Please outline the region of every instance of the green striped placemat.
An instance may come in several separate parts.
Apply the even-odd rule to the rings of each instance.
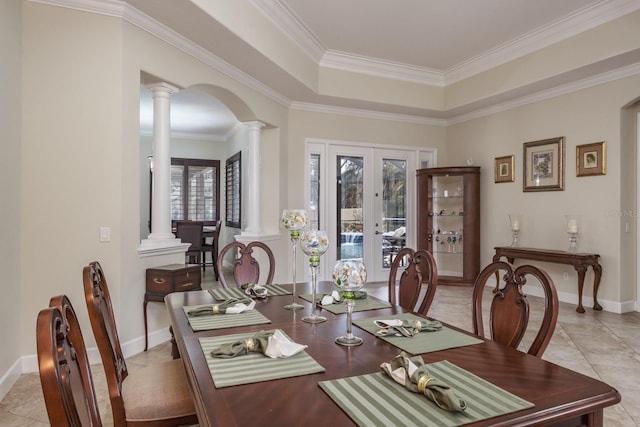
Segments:
[[[422,332],[412,337],[403,337],[389,336],[380,338],[405,351],[412,354],[418,354],[438,351],[451,348],[460,347],[481,343],[483,340],[467,334],[443,326],[441,330],[430,332]],[[400,319],[405,320],[419,320],[423,318],[411,313],[401,313],[403,314],[387,315],[355,320],[352,322],[357,326],[374,335],[380,328],[374,324],[374,320]]]
[[[447,361],[441,361],[427,365],[431,374],[451,386],[455,391],[458,397],[466,401],[467,409],[463,412],[449,412],[440,408],[423,395],[410,392],[382,372],[366,375],[320,382],[320,386],[352,419],[358,426],[433,426],[444,427],[459,426],[533,407],[533,403],[526,401]]]
[[[392,305],[388,302],[369,295],[368,294],[367,298],[361,299],[356,299],[353,310],[354,312],[372,310],[376,309],[387,308]],[[344,302],[321,306],[323,310],[326,310],[334,314],[343,314],[347,312],[346,306]],[[312,299],[312,294],[304,294],[299,297],[311,303]],[[317,294],[316,300],[317,304],[325,294]]]
[[[237,314],[223,314],[203,316],[188,316],[187,312],[196,308],[203,307],[203,305],[198,305],[196,306],[184,306],[183,309],[193,331],[198,331],[218,329],[259,324],[264,324],[271,323],[271,321],[255,309]]]
[[[215,299],[219,301],[223,301],[232,297],[240,298],[248,296],[242,289],[235,287],[233,288],[221,288],[209,289],[208,291]],[[267,285],[264,285],[267,290],[267,295],[270,296],[291,295],[292,291],[284,288],[279,285],[275,284],[271,284]]]
[[[254,332],[239,334],[200,338],[199,340],[216,388],[220,388],[237,385],[253,383],[276,379],[292,377],[323,372],[326,370],[304,351],[288,358],[272,359],[260,353],[253,353],[229,359],[215,358],[210,355],[211,351],[220,345],[253,336]]]

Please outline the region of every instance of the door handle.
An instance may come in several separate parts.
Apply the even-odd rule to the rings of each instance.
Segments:
[[[375,233],[377,235],[383,234],[383,232],[376,230]]]

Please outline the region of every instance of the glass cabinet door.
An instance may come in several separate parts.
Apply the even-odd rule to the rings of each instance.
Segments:
[[[428,213],[432,218],[432,227],[428,232],[431,243],[431,251],[437,263],[439,274],[456,277],[462,277],[463,273],[464,218],[464,193],[463,176],[434,176],[432,181],[433,185],[431,197],[432,201],[432,210]]]

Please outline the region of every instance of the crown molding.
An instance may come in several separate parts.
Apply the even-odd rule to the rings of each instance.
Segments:
[[[338,115],[380,120],[387,120],[400,122],[427,125],[446,126],[448,120],[417,116],[380,112],[369,110],[342,107],[338,107],[325,105],[300,102],[292,102],[290,109],[295,110]]]
[[[586,78],[562,85],[546,90],[541,91],[509,101],[493,105],[489,107],[477,109],[469,113],[460,115],[447,120],[448,125],[456,124],[502,112],[526,105],[539,102],[606,83],[640,74],[640,63],[636,63]]]
[[[428,69],[421,67],[387,61],[355,55],[343,52],[328,50],[324,55],[319,64],[322,67],[344,70],[345,71],[393,79],[398,80],[443,87],[445,82],[444,73],[437,70]]]
[[[266,18],[270,20],[275,27],[279,29],[312,60],[319,64],[327,49],[318,38],[310,29],[306,28],[296,15],[279,0],[263,1],[251,0],[252,5],[262,13]]]
[[[287,107],[291,104],[291,100],[267,86],[218,57],[207,51],[159,22],[122,1],[116,0],[28,0],[32,2],[63,7],[88,12],[122,18],[133,25],[155,36],[161,40],[181,50],[226,75],[232,79],[263,95],[281,105]]]
[[[636,0],[603,0],[556,21],[525,34],[520,37],[496,47],[484,53],[445,70],[430,69],[371,58],[326,49],[322,44],[280,0],[275,0],[271,2],[252,0],[252,4],[275,24],[290,40],[298,45],[311,58],[317,61],[319,66],[388,78],[432,85],[441,87],[454,83],[531,53],[639,9],[640,3]],[[322,49],[326,50],[318,62],[318,51]]]
[[[449,69],[444,73],[446,85],[460,81],[544,48],[640,9],[640,3],[636,0],[602,0],[598,3],[584,8],[568,16],[548,24],[501,45],[497,46],[482,54],[461,63]]]
[[[28,0],[32,2],[63,7],[99,14],[118,17],[172,45],[240,83],[285,107],[296,110],[427,125],[444,126],[460,123],[555,97],[600,84],[634,75],[640,74],[640,64],[633,64],[577,81],[484,108],[479,108],[467,113],[445,119],[387,113],[376,111],[300,102],[293,101],[241,71],[160,23],[120,0]],[[365,58],[359,58],[336,52],[325,53],[322,63],[359,73],[357,66],[367,64],[369,70],[365,73],[389,77],[401,67],[406,75],[402,79],[424,83],[428,81],[441,86],[443,80],[448,83],[458,70],[443,74],[437,71],[427,70]],[[636,0],[603,0],[598,4],[579,13],[581,21],[578,26],[572,16],[563,21],[573,21],[571,31],[575,34],[640,9],[640,2]],[[570,33],[568,23],[564,22],[554,36],[540,32],[537,48],[541,48],[542,37],[550,43],[567,37]],[[211,140],[212,135],[196,134],[187,134],[191,138]],[[476,58],[464,67],[479,66],[481,58]],[[514,49],[518,43],[526,43],[520,39],[511,46],[503,46],[504,49]],[[493,67],[499,61],[497,52],[494,52]],[[281,4],[280,0],[274,0],[274,4]],[[482,62],[487,58],[483,55]]]

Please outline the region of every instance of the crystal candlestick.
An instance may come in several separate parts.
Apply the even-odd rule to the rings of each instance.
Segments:
[[[311,270],[312,296],[312,314],[308,316],[303,317],[302,321],[309,323],[320,323],[326,321],[326,317],[320,316],[316,314],[317,274],[321,256],[327,251],[329,244],[327,233],[325,231],[315,230],[308,230],[303,232],[300,241],[300,245],[304,253],[308,255]]]
[[[522,222],[522,214],[509,214],[510,225],[510,229],[512,234],[512,241],[511,246],[518,246],[518,239]]]
[[[333,270],[332,277],[335,284],[343,293],[344,298],[347,310],[347,328],[346,335],[336,338],[335,342],[340,345],[347,346],[356,346],[363,343],[362,338],[353,335],[352,330],[352,317],[353,307],[355,303],[355,292],[362,288],[366,281],[366,270],[364,264],[359,259],[346,259],[338,261]]]
[[[284,308],[293,311],[302,309],[304,306],[296,302],[296,282],[297,246],[300,236],[300,231],[305,228],[307,221],[307,212],[303,209],[284,209],[282,216],[282,221],[284,226],[290,233],[290,239],[292,247],[292,270],[293,274],[292,291],[292,303],[284,306]]]
[[[579,233],[580,219],[580,215],[565,215],[567,226],[567,231],[569,238],[569,248],[566,250],[569,252],[578,252],[577,245],[577,237]]]

